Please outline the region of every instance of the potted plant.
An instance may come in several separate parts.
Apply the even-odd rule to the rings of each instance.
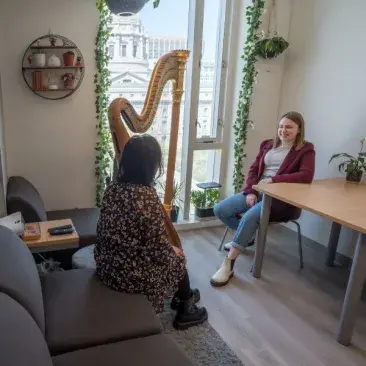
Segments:
[[[126,16],[138,13],[145,5],[150,0],[106,0],[106,3],[109,9],[113,14],[122,15],[126,15]],[[155,8],[159,6],[160,0],[154,0],[153,4]]]
[[[218,189],[206,189],[204,190],[194,190],[191,192],[190,199],[192,203],[195,207],[195,216],[201,218],[213,217],[214,215],[213,208],[216,203],[219,202],[220,196]]]
[[[74,64],[75,55],[73,51],[70,50],[63,54],[64,66],[69,67],[69,66],[73,66]]]
[[[41,68],[45,67],[46,63],[46,54],[42,51],[40,50],[36,52],[31,56],[31,62],[34,67],[38,67]]]
[[[346,172],[346,181],[355,183],[359,183],[361,181],[363,172],[366,171],[366,154],[363,150],[363,146],[366,138],[360,138],[360,150],[357,157],[355,157],[346,153],[341,153],[335,154],[330,158],[329,163],[334,159],[343,158],[345,159],[338,166],[339,172]]]
[[[54,46],[52,47],[56,46],[56,41],[57,41],[56,37],[52,36],[50,36],[49,39],[51,46]]]
[[[289,44],[284,38],[279,36],[275,32],[275,36],[271,37],[269,36],[265,36],[256,43],[256,51],[257,55],[265,59],[272,59],[277,57],[281,54],[288,48]]]
[[[66,74],[62,75],[62,79],[64,83],[64,88],[67,89],[74,89],[74,82],[75,78],[73,74],[71,73],[64,73]]]
[[[256,55],[265,59],[272,59],[277,57],[281,54],[288,48],[289,44],[284,38],[279,36],[277,32],[277,23],[276,8],[276,4],[275,0],[272,0],[272,5],[269,5],[269,11],[268,24],[266,32],[262,31],[262,34],[259,40],[255,44],[255,49]],[[271,32],[271,21],[273,17],[273,28]]]
[[[180,204],[180,203],[184,203],[180,197],[182,191],[184,187],[184,182],[176,182],[174,179],[173,184],[173,194],[171,204],[170,216],[171,220],[173,223],[177,222],[179,214]],[[160,183],[159,181],[159,186],[161,187],[163,192],[165,192],[166,187],[165,183]]]

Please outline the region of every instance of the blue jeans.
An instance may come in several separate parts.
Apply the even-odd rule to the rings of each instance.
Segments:
[[[259,202],[251,208],[246,205],[246,196],[242,193],[238,193],[220,202],[214,206],[214,212],[216,217],[228,227],[236,231],[233,241],[232,246],[240,251],[247,247],[255,234],[259,226],[262,202]],[[241,219],[237,219],[236,215],[244,213]]]

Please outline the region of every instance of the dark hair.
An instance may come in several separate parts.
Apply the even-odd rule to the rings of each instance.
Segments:
[[[123,150],[119,166],[119,170],[117,179],[121,182],[148,186],[152,186],[154,183],[156,178],[161,176],[162,172],[162,154],[160,146],[157,140],[151,136],[146,134],[144,135],[135,135],[129,139]]]

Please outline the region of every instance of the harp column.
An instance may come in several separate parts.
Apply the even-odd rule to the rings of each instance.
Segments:
[[[172,199],[173,195],[173,186],[175,166],[176,158],[178,135],[179,131],[180,109],[183,92],[184,76],[185,68],[189,53],[183,50],[177,52],[178,73],[178,77],[176,81],[173,81],[173,92],[172,90],[173,98],[171,126],[168,163],[167,169],[166,186],[164,200],[164,204],[166,208],[171,206]]]

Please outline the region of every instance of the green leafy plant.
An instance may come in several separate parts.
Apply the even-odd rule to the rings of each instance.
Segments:
[[[100,207],[105,189],[111,180],[113,175],[112,170],[114,154],[111,135],[108,122],[108,93],[110,85],[110,73],[108,69],[109,58],[108,51],[108,40],[112,33],[111,22],[111,14],[104,0],[97,0],[96,4],[99,11],[99,25],[95,45],[95,56],[97,71],[94,77],[95,91],[96,98],[95,102],[97,125],[96,124],[98,138],[95,149],[96,151],[95,165],[96,187],[96,205]]]
[[[243,74],[237,109],[236,119],[234,123],[235,144],[234,145],[234,164],[233,183],[235,191],[238,192],[243,185],[245,177],[243,171],[243,160],[246,156],[244,149],[247,139],[247,128],[254,125],[250,118],[250,109],[252,102],[253,86],[255,82],[258,72],[255,67],[258,55],[256,49],[256,44],[260,38],[258,31],[261,24],[261,16],[263,12],[265,4],[265,0],[256,0],[251,5],[246,8],[246,16],[248,27],[246,41],[244,47],[244,52],[241,57],[244,61]]]
[[[277,57],[281,54],[288,48],[289,44],[283,37],[280,37],[276,35],[276,36],[269,38],[265,37],[260,40],[256,43],[256,53],[261,57],[267,59],[272,59]]]
[[[160,2],[160,0],[154,0],[153,3],[154,8],[157,8],[159,6]],[[151,0],[147,0],[146,3],[150,1]]]
[[[260,39],[256,43],[256,52],[259,57],[266,59],[272,59],[277,57],[281,54],[288,48],[289,44],[284,38],[279,36],[277,32],[277,27],[276,4],[276,0],[272,0],[272,4],[269,4],[269,11],[268,24],[266,32],[262,30],[262,35]],[[273,28],[271,31],[271,23],[273,17]]]
[[[219,202],[220,197],[219,190],[217,189],[206,189],[205,191],[201,190],[195,190],[191,191],[190,198],[191,201],[194,206],[201,209],[204,208],[211,208],[218,202]]]
[[[181,196],[181,192],[183,191],[184,187],[184,182],[176,182],[174,179],[173,184],[173,195],[171,203],[172,206],[181,207],[181,204],[184,203],[182,199],[180,198]],[[166,184],[164,183],[158,182],[158,184],[162,190],[162,192],[164,192],[165,192],[166,188]],[[162,196],[164,194],[163,193],[160,195]]]
[[[208,207],[212,207],[217,203],[219,202],[220,197],[220,193],[218,189],[208,189],[206,193],[206,203]]]
[[[329,164],[335,159],[343,158],[344,160],[338,166],[339,171],[347,174],[347,180],[354,181],[360,181],[363,173],[366,169],[366,154],[363,150],[365,138],[360,138],[360,150],[356,158],[348,153],[339,153],[332,155],[329,161]]]

